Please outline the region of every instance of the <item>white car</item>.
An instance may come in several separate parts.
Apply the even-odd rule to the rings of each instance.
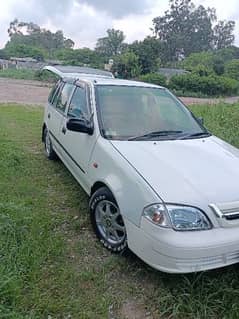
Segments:
[[[58,156],[90,197],[90,214],[93,226],[97,236],[105,247],[114,252],[123,252],[127,247],[148,264],[161,271],[175,273],[182,273],[199,271],[221,267],[239,262],[239,150],[209,133],[198,119],[175,97],[165,88],[146,83],[114,79],[110,73],[93,71],[97,74],[84,74],[87,70],[64,73],[58,69],[46,66],[46,69],[59,75],[60,79],[51,92],[45,112],[43,128],[43,140],[47,157],[53,159]]]

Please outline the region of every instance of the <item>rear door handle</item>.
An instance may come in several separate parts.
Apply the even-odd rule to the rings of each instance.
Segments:
[[[65,134],[66,134],[66,130],[67,132],[66,127],[63,127],[62,129],[62,133]]]
[[[48,119],[52,118],[51,117],[51,114],[49,112],[48,114]]]

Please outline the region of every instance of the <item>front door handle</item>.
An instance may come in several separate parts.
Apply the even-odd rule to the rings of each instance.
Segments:
[[[65,134],[66,134],[66,130],[67,132],[66,127],[63,127],[62,129],[62,133]]]

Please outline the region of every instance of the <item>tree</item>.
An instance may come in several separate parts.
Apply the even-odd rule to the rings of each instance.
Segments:
[[[68,39],[64,39],[64,48],[69,49],[73,49],[73,48],[75,44],[73,40],[69,38]]]
[[[226,48],[218,50],[217,50],[216,54],[224,61],[224,63],[229,61],[233,59],[239,59],[239,48],[235,46],[231,46]]]
[[[123,32],[119,30],[112,29],[108,29],[107,32],[107,37],[102,38],[98,39],[96,46],[96,51],[101,54],[108,58],[112,57],[116,55],[121,54],[126,47],[126,44],[124,43],[125,37]]]
[[[235,39],[233,32],[235,28],[235,22],[233,21],[219,21],[219,22],[214,28],[214,45],[216,49],[223,49],[228,47],[232,45]]]
[[[1,49],[0,50],[0,59],[8,59],[9,57],[9,56],[6,51],[7,50]]]
[[[27,34],[31,34],[36,32],[40,32],[40,28],[38,25],[31,22],[29,23],[25,22],[21,22],[17,19],[15,19],[11,22],[10,23],[8,31],[9,37],[11,38],[15,35],[21,35],[25,34],[23,32],[24,28]]]
[[[138,56],[140,67],[141,65],[142,73],[145,74],[158,71],[158,69],[160,66],[161,60],[165,60],[164,56],[163,55],[163,50],[162,43],[155,37],[147,37],[142,41],[136,41],[130,45],[129,44],[129,49],[135,53]]]
[[[92,67],[100,68],[104,66],[104,61],[102,57],[93,50],[89,49],[90,48],[85,48],[73,50],[74,49],[65,48],[67,49],[60,49],[55,51],[54,53],[54,57],[63,61],[67,64],[83,66],[86,65]]]
[[[36,59],[39,61],[43,61],[46,54],[46,53],[43,49],[28,45],[23,44],[19,44],[11,43],[12,44],[8,44],[4,50],[6,55],[9,57],[31,57]]]
[[[65,38],[63,32],[59,30],[54,33],[50,31],[45,29],[41,29],[37,24],[30,22],[31,23],[25,22],[20,22],[16,19],[11,22],[9,27],[8,32],[10,39],[6,46],[7,51],[9,46],[13,47],[17,45],[23,45],[33,47],[44,50],[46,52],[47,52],[49,57],[53,57],[54,51],[58,49],[67,48],[74,48],[74,42],[70,39]]]
[[[210,45],[213,38],[212,23],[215,19],[215,10],[211,9],[205,9],[203,6],[195,7],[191,0],[170,0],[170,10],[166,11],[164,16],[155,18],[153,21],[154,27],[154,31],[160,40],[164,42],[169,59],[178,61],[181,54],[187,56],[193,52],[197,52],[210,49]]]
[[[170,0],[170,9],[165,12],[164,16],[156,17],[153,21],[154,34],[164,43],[166,51],[170,61],[178,61],[181,57],[190,55],[191,53],[210,50],[214,48],[216,42],[216,47],[220,46],[224,47],[232,44],[234,39],[232,35],[234,28],[233,22],[219,22],[217,26],[213,28],[214,23],[217,21],[216,12],[214,8],[206,8],[201,5],[197,7],[193,4],[192,0]]]

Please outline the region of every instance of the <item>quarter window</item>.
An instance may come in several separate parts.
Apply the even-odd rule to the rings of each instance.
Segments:
[[[71,94],[73,89],[73,85],[68,83],[65,83],[61,92],[57,100],[56,107],[58,109],[63,112],[65,111],[67,104],[71,96]]]
[[[52,98],[51,103],[55,108],[56,106],[60,92],[61,92],[62,88],[64,85],[64,83],[62,82],[60,82],[56,89],[56,90]]]
[[[52,89],[50,93],[48,98],[48,102],[52,104],[54,98],[59,88],[61,82],[59,80]]]
[[[87,100],[86,91],[84,88],[80,87],[76,87],[76,88],[71,101],[68,112],[68,116],[71,117],[84,118],[88,118],[89,111],[88,106]]]

